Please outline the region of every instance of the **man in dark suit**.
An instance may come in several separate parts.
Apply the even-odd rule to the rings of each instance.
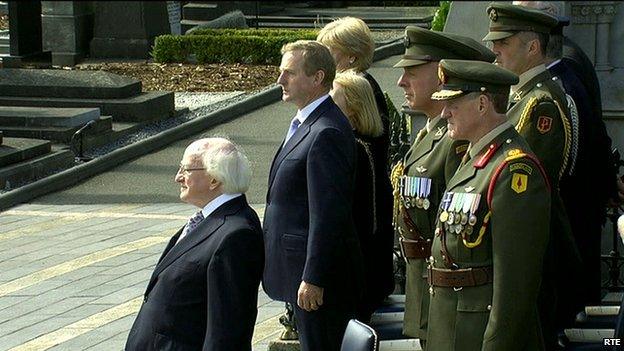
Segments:
[[[298,109],[284,142],[278,151],[271,166],[263,227],[266,259],[263,281],[264,290],[273,299],[292,303],[302,351],[330,351],[339,350],[342,337],[349,319],[354,317],[362,276],[362,260],[352,218],[352,206],[355,163],[355,141],[350,124],[328,94],[335,75],[335,64],[329,50],[321,44],[313,41],[298,41],[284,46],[278,81],[283,90],[282,100],[296,105]]]
[[[198,350],[211,351],[234,350],[251,350],[251,341],[257,313],[257,296],[264,260],[263,244],[260,223],[256,213],[249,206],[243,193],[248,189],[251,176],[249,161],[230,141],[220,138],[207,138],[193,142],[186,150],[174,180],[180,184],[180,199],[201,209],[171,239],[154,270],[144,296],[144,301],[128,337],[126,350]]]

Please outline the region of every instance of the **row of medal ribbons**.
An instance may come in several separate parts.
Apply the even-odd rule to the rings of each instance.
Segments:
[[[479,203],[481,198],[481,194],[470,193],[446,192],[441,200],[439,220],[443,224],[446,231],[457,234],[464,234],[471,235],[477,220],[477,218],[475,214],[479,207]]]
[[[430,178],[418,177],[403,175],[400,180],[401,196],[405,206],[407,209],[415,207],[427,210],[430,206],[430,202],[428,198],[430,194],[432,182]]]

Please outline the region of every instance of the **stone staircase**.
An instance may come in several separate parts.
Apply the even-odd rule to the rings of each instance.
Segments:
[[[102,71],[57,70],[49,69],[0,69],[0,131],[4,137],[0,147],[0,190],[8,190],[16,185],[40,178],[61,169],[71,167],[74,163],[74,150],[84,151],[114,142],[142,128],[149,123],[175,116],[173,92],[142,92],[142,84],[138,80]]]
[[[274,28],[320,28],[337,17],[354,16],[362,18],[371,29],[403,29],[408,25],[415,25],[428,27],[433,15],[407,15],[403,9],[385,10],[378,8],[357,7],[337,9],[333,8],[308,8],[303,4],[294,4],[290,7],[261,5],[256,8],[256,2],[249,2],[245,4],[236,4],[242,2],[189,2],[183,6],[182,21],[181,20],[182,33],[196,26],[201,25],[230,11],[240,9],[245,15],[249,27]]]

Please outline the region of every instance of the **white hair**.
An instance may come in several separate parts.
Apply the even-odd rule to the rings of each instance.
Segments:
[[[249,160],[244,153],[241,148],[225,138],[219,137],[199,139],[188,146],[188,151],[200,159],[203,165],[206,169],[205,172],[209,174],[222,184],[222,189],[224,194],[245,193],[248,189],[251,181],[252,173]]]

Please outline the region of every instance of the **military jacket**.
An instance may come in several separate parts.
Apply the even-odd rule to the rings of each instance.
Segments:
[[[550,193],[546,176],[527,144],[511,125],[507,127],[471,159],[460,167],[449,181],[438,211],[438,217],[429,264],[434,268],[450,270],[483,267],[491,268],[490,280],[475,286],[452,287],[430,286],[430,303],[427,339],[428,349],[438,351],[454,350],[461,351],[484,350],[542,350],[537,309],[537,299],[542,271],[542,262],[548,239],[550,212]]]
[[[424,239],[432,240],[436,217],[437,209],[447,182],[456,171],[467,148],[467,142],[460,142],[454,141],[448,137],[446,120],[440,118],[426,135],[420,140],[414,143],[404,158],[402,175],[414,180],[425,180],[430,183],[426,190],[421,191],[427,194],[426,198],[429,203],[426,210],[423,206],[412,205],[418,197],[407,196],[408,191],[402,190],[399,183],[396,190],[404,193],[398,204],[406,214],[397,212],[396,226],[400,235],[408,239],[417,239],[403,219],[408,216],[419,233]],[[424,259],[408,259],[406,275],[406,301],[404,323],[404,335],[425,339],[426,335],[428,304],[427,284],[423,277],[426,273],[426,265]],[[424,128],[419,134],[425,133]]]
[[[546,69],[517,89],[510,102],[511,107],[507,113],[508,119],[516,128],[520,135],[524,137],[542,164],[554,189],[558,189],[559,180],[568,166],[571,151],[572,133],[565,93]]]

